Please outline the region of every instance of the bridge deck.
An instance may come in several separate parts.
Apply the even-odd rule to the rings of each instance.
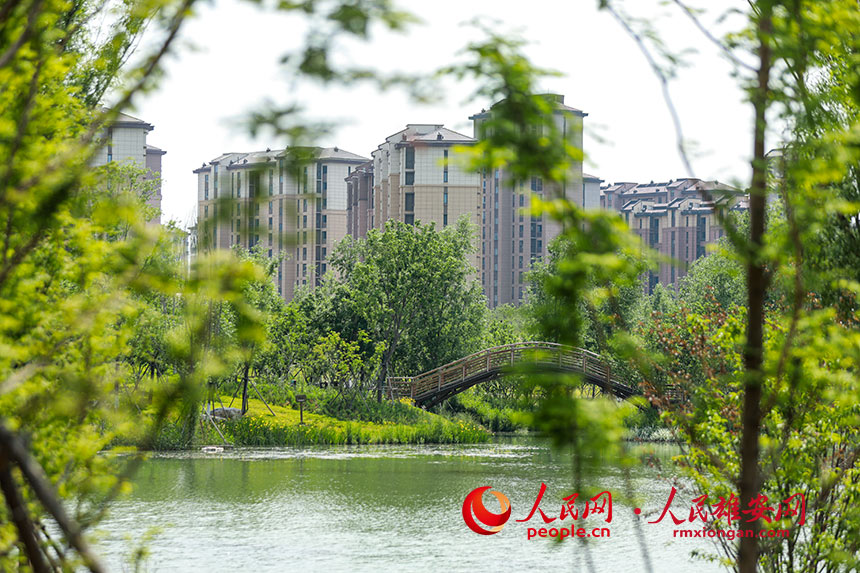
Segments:
[[[587,382],[600,387],[618,397],[627,398],[637,392],[634,387],[613,378],[610,365],[598,355],[587,350],[548,342],[523,342],[483,350],[424,373],[410,377],[388,377],[386,393],[391,400],[409,396],[419,405],[432,406],[476,384],[493,379],[519,365],[534,365],[550,370],[575,372],[583,375]]]

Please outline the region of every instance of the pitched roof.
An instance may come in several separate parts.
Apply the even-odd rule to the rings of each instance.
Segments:
[[[407,140],[410,140],[418,142],[433,142],[440,141],[453,142],[472,143],[476,141],[474,138],[444,127],[440,127],[425,134],[416,134],[411,137],[407,136]]]

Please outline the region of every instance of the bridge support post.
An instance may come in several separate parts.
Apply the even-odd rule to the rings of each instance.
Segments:
[[[606,361],[606,367],[605,386],[604,391],[607,395],[611,393],[611,368],[610,364]]]

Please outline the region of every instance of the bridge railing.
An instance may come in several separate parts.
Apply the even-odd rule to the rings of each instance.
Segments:
[[[523,342],[490,348],[467,356],[413,377],[388,377],[387,395],[392,399],[404,397],[417,398],[440,391],[447,386],[461,382],[475,375],[503,368],[517,363],[528,362],[556,365],[563,368],[577,370],[594,379],[606,380],[607,388],[611,382],[611,370],[609,365],[597,354],[587,350],[546,342]]]

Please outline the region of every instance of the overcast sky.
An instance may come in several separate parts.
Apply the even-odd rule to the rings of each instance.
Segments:
[[[282,55],[300,45],[305,31],[302,22],[244,2],[220,0],[203,6],[182,31],[184,45],[170,61],[159,89],[139,99],[132,113],[156,126],[147,141],[168,151],[163,160],[163,221],[174,219],[185,225],[192,219],[196,201],[196,177],[191,171],[225,151],[248,151],[284,145],[263,133],[253,139],[239,120],[266,99],[283,103],[299,98],[307,108],[309,116],[338,122],[341,127],[318,144],[338,147],[366,156],[387,136],[403,128],[406,123],[439,123],[472,136],[471,115],[493,102],[470,98],[474,85],[450,83],[438,86],[446,101],[431,106],[415,104],[400,89],[381,93],[369,87],[326,88],[310,85],[295,86],[279,63]],[[677,152],[675,135],[659,83],[637,47],[611,15],[597,10],[597,0],[458,0],[402,1],[398,4],[423,20],[403,34],[378,32],[366,46],[351,41],[336,53],[342,61],[378,68],[383,71],[427,72],[452,62],[468,41],[481,37],[479,31],[461,24],[476,18],[500,31],[516,31],[530,43],[526,51],[535,65],[560,71],[564,75],[543,81],[541,91],[565,94],[565,104],[586,111],[585,130],[586,171],[608,182],[665,180],[687,176]],[[736,81],[731,76],[731,66],[675,6],[660,7],[658,0],[627,2],[630,11],[655,23],[674,49],[697,48],[670,87],[687,138],[695,144],[694,176],[744,184],[748,176],[751,115]],[[745,7],[732,0],[708,2],[709,10]],[[720,14],[716,10],[702,16],[703,21],[712,26]]]

